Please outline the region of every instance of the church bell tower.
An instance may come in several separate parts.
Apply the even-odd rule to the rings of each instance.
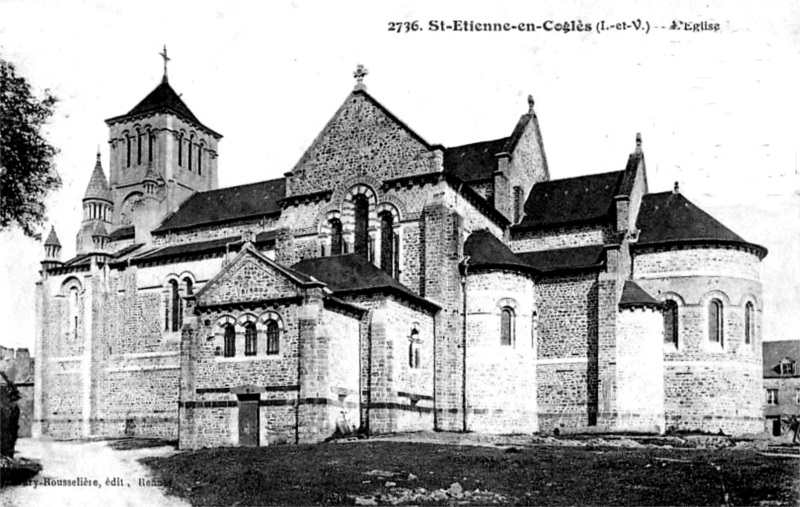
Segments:
[[[221,135],[201,123],[168,82],[167,67],[168,61],[166,45],[161,55],[164,61],[164,75],[159,85],[126,114],[108,119],[110,152],[110,174],[109,183],[113,204],[113,223],[117,229],[134,227],[136,243],[151,242],[150,232],[157,227],[166,216],[177,209],[192,193],[216,189],[218,185],[217,164],[217,148]]]

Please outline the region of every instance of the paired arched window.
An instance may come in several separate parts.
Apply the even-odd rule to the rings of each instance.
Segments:
[[[167,323],[166,327],[167,331],[178,331],[181,324],[181,303],[178,283],[177,280],[170,280],[169,285],[169,304],[167,310]]]
[[[179,167],[182,167],[183,163],[183,151],[184,137],[183,133],[179,133],[178,144],[178,163]]]
[[[126,157],[126,167],[130,167],[131,163],[132,142],[132,138],[130,135],[126,135],[126,142],[127,146]]]
[[[256,326],[254,322],[248,322],[244,325],[245,335],[245,356],[252,356],[256,355],[257,347],[257,333]]]
[[[369,206],[369,201],[365,195],[360,194],[353,197],[355,225],[354,253],[368,259],[369,251],[368,224]]]
[[[235,341],[235,330],[233,324],[226,324],[224,328],[224,351],[223,353],[224,357],[234,357],[236,352]]]
[[[679,333],[679,325],[678,306],[676,302],[672,300],[668,300],[664,302],[666,309],[664,313],[664,342],[673,344],[676,348],[678,347]]]
[[[709,304],[708,311],[708,329],[709,341],[713,343],[717,343],[721,346],[724,346],[723,319],[723,305],[721,301],[717,299],[712,299]]]
[[[137,165],[141,165],[142,161],[142,152],[143,134],[140,129],[137,128]]]
[[[501,308],[500,337],[502,346],[513,346],[514,342],[514,310],[508,307]]]
[[[148,131],[148,162],[152,163],[153,161],[153,151],[155,138],[155,134],[151,131]]]
[[[395,234],[393,229],[394,223],[394,218],[390,211],[385,211],[380,214],[381,234],[381,257],[380,261],[381,269],[392,276],[395,276],[396,257],[395,246]]]
[[[280,330],[278,324],[275,320],[270,320],[266,322],[267,345],[267,349],[266,351],[267,355],[275,355],[279,354]]]
[[[329,221],[331,232],[331,255],[341,255],[343,252],[343,237],[342,222],[338,218],[334,218]]]
[[[745,344],[749,345],[753,342],[755,334],[754,306],[751,302],[747,302],[745,306],[744,322],[745,338]]]
[[[202,153],[204,144],[200,143],[197,147],[197,169],[198,175],[202,175],[202,161],[203,153]]]
[[[193,136],[192,134],[188,140],[187,148],[188,162],[188,168],[191,172],[193,159],[193,154],[194,134]]]

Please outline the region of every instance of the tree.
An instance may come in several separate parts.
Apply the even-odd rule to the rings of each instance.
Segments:
[[[41,99],[33,95],[30,85],[25,78],[17,75],[15,66],[0,55],[0,175],[0,231],[18,226],[27,236],[35,237],[46,218],[45,199],[50,192],[61,187],[61,180],[55,168],[54,161],[57,150],[46,141],[41,132],[43,127],[52,115],[57,99],[46,89]]]
[[[2,372],[0,372],[0,455],[13,458],[15,450],[15,446],[18,434],[20,410],[18,404],[20,397],[19,391],[13,382]]]

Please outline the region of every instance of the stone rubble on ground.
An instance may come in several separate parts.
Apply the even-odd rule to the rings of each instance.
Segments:
[[[452,483],[447,489],[438,489],[430,492],[424,488],[415,488],[399,487],[393,482],[387,482],[384,487],[389,491],[377,491],[369,495],[349,495],[356,505],[396,505],[408,503],[437,502],[449,501],[456,504],[467,504],[484,505],[505,503],[509,500],[506,496],[485,490],[477,489],[473,491],[465,490],[461,484],[457,482]],[[412,473],[408,474],[409,481],[418,477]],[[380,471],[372,471],[366,473],[373,475]]]

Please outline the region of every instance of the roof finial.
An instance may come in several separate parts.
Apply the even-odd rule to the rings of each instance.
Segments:
[[[162,82],[167,83],[168,81],[167,71],[167,67],[168,61],[172,60],[168,57],[166,45],[164,45],[163,50],[164,51],[158,54],[163,58],[164,62],[164,72]]]
[[[360,91],[366,91],[366,85],[363,84],[363,78],[368,75],[368,71],[362,64],[358,64],[356,69],[353,74],[353,76],[357,82],[353,90]]]
[[[673,191],[674,194],[678,194],[679,192],[679,182],[677,181],[675,181]]]
[[[533,114],[534,110],[534,99],[532,95],[530,93],[528,96],[529,114]]]
[[[97,147],[97,151],[96,156],[98,162],[99,162],[101,158],[100,146],[98,143]]]
[[[642,138],[641,133],[637,133],[636,136],[636,153],[641,153],[642,151]]]

